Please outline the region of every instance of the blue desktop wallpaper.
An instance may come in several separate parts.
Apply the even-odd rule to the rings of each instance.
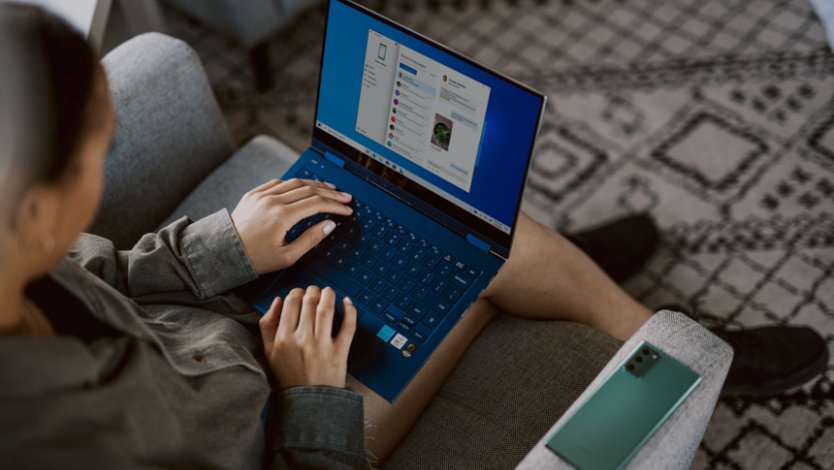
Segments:
[[[417,175],[509,226],[513,225],[514,214],[520,197],[530,146],[535,134],[541,98],[495,77],[461,60],[440,51],[396,29],[338,1],[331,1],[330,6],[317,113],[317,119]],[[363,74],[367,37],[369,28],[491,87],[491,93],[487,108],[480,152],[469,194],[356,131],[356,124]]]

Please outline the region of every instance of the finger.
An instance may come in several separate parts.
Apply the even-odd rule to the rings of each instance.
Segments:
[[[319,341],[332,341],[331,337],[335,306],[335,293],[332,288],[327,287],[322,290],[316,313],[314,333]]]
[[[259,193],[279,185],[284,182],[279,179],[273,179],[256,187],[249,191],[249,193]]]
[[[321,296],[321,292],[318,286],[311,285],[307,289],[304,296],[302,306],[297,332],[304,336],[312,336],[314,332],[315,319],[316,315],[316,310]]]
[[[259,321],[259,326],[265,350],[267,357],[271,354],[272,347],[280,318],[280,312],[282,303],[282,299],[276,296],[267,312],[263,315]]]
[[[331,189],[308,186],[303,186],[280,194],[271,195],[279,202],[283,204],[290,204],[318,195],[343,203],[351,202],[352,196],[348,193],[337,191]]]
[[[285,247],[285,254],[288,264],[293,264],[305,254],[317,245],[333,231],[336,227],[336,223],[331,220],[325,220],[307,229],[295,240]]]
[[[316,194],[285,206],[293,215],[298,214],[301,219],[318,213],[329,213],[347,216],[353,214],[353,209],[344,202],[339,201]]]
[[[300,288],[295,288],[288,293],[284,300],[277,332],[276,333],[276,339],[280,337],[287,337],[293,334],[297,328],[304,294],[304,290]]]
[[[345,297],[343,300],[344,316],[340,330],[336,338],[337,353],[347,355],[356,329],[357,315],[357,309],[349,297]]]
[[[302,187],[307,186],[323,189],[336,189],[334,184],[305,179],[293,178],[283,182],[268,189],[263,192],[263,195],[273,195],[282,194]]]

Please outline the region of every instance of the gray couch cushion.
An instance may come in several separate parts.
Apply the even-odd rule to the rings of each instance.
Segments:
[[[252,139],[230,158],[205,178],[159,226],[161,228],[185,214],[195,221],[224,207],[231,212],[244,193],[269,180],[280,178],[298,157],[296,152],[274,138],[262,135]]]
[[[512,468],[522,459],[582,392],[620,347],[622,342],[595,329],[570,322],[528,320],[502,315],[491,322],[472,344],[410,432],[384,464],[382,469],[453,468],[457,469]]]
[[[156,33],[149,33],[131,39],[108,54],[102,61],[108,73],[114,108],[118,119],[118,127],[113,147],[105,162],[106,188],[99,211],[90,231],[110,239],[121,249],[128,248],[143,234],[153,230],[211,171],[232,154],[234,147],[224,120],[196,53],[185,42]]]

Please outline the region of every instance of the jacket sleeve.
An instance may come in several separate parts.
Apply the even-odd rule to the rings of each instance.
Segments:
[[[365,457],[363,403],[361,395],[347,390],[324,387],[294,387],[279,393],[272,404],[269,417],[267,443],[272,445],[270,469],[368,469],[368,463]]]
[[[124,294],[137,300],[145,296],[159,296],[157,294],[190,292],[198,301],[220,294],[257,278],[228,212],[224,209],[195,222],[184,217],[172,223],[157,233],[149,233],[140,238],[131,250],[118,251],[110,240],[91,234],[83,233],[67,256]]]

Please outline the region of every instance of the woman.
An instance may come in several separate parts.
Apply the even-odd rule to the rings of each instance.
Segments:
[[[499,309],[533,318],[575,320],[625,340],[652,314],[617,287],[592,261],[562,236],[521,216],[511,259],[393,405],[386,402],[356,381],[346,386],[347,353],[355,327],[356,311],[349,299],[342,299],[346,320],[334,339],[330,335],[336,297],[332,289],[311,286],[277,299],[263,318],[228,290],[269,272],[289,266],[336,228],[325,220],[288,245],[283,242],[285,232],[301,219],[321,211],[349,216],[351,196],[328,184],[311,181],[271,181],[247,193],[230,216],[225,210],[193,223],[183,218],[155,234],[144,235],[130,251],[117,251],[109,240],[81,233],[93,218],[102,190],[103,164],[115,125],[104,73],[84,40],[61,21],[36,8],[4,4],[0,6],[0,70],[3,231],[0,235],[0,421],[3,464],[12,467],[130,468],[143,466],[249,468],[259,466],[288,467],[365,468],[370,460],[383,460],[402,438],[467,347]]]

